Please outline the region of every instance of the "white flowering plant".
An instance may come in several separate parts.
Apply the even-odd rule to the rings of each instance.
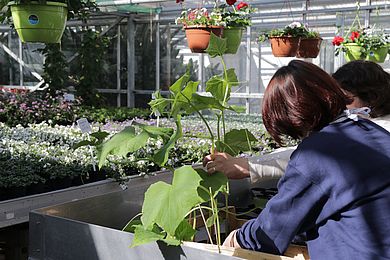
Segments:
[[[313,38],[317,38],[319,37],[319,33],[314,31],[309,30],[307,26],[304,24],[300,22],[293,22],[283,28],[274,29],[267,32],[262,33],[259,38],[260,43],[261,42],[273,37],[290,37]]]
[[[209,12],[206,8],[195,8],[197,9],[192,9],[184,10],[182,11],[180,16],[175,20],[176,24],[181,24],[184,26],[225,26],[226,24],[223,20],[221,13],[213,11]]]

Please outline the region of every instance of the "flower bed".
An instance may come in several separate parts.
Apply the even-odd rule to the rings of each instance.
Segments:
[[[149,142],[147,146],[134,154],[130,154],[127,159],[114,156],[109,156],[110,163],[97,172],[93,172],[92,161],[88,147],[82,147],[75,150],[71,148],[78,142],[87,138],[76,126],[51,126],[47,123],[31,124],[25,127],[19,125],[15,127],[10,127],[0,122],[0,166],[2,170],[0,177],[0,188],[5,192],[13,190],[17,187],[23,188],[22,193],[33,194],[37,185],[45,184],[44,191],[55,189],[58,180],[66,180],[67,185],[77,185],[98,179],[109,177],[119,179],[127,175],[144,174],[160,170],[156,165],[145,160],[138,160],[134,158],[144,158],[154,153],[155,149],[162,145],[159,141]],[[168,165],[175,167],[186,164],[200,163],[205,155],[209,153],[210,141],[204,138],[207,130],[196,117],[190,117],[183,118],[183,132],[186,137],[175,146],[170,155]],[[257,154],[271,151],[275,145],[266,134],[263,127],[259,116],[230,116],[230,127],[240,128],[247,127],[260,141],[255,150]],[[99,128],[112,134],[116,133],[131,124],[131,120],[122,122],[109,122],[105,124],[93,123],[93,130],[97,132]],[[173,127],[174,123],[168,119],[164,118],[160,120],[160,126]],[[138,123],[154,125],[158,122],[154,120],[136,119]],[[211,120],[211,128],[216,129],[216,122]],[[13,196],[8,193],[8,197]]]

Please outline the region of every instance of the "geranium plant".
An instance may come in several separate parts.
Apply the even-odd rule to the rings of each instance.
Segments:
[[[199,25],[208,26],[224,26],[225,24],[220,13],[212,11],[210,12],[205,8],[195,8],[197,9],[192,9],[184,10],[182,11],[180,16],[175,20],[176,24],[181,24],[185,26]]]
[[[344,37],[340,36],[335,36],[332,41],[332,43],[335,47],[335,55],[337,56],[341,52],[346,53],[350,51],[349,46],[357,46],[360,53],[360,59],[364,59],[368,56],[369,57],[374,55],[374,52],[379,50],[382,48],[386,48],[387,50],[390,43],[390,38],[389,34],[384,33],[383,30],[375,30],[375,25],[374,28],[369,27],[360,29],[351,29]]]
[[[238,2],[235,0],[228,0],[224,3],[218,6],[215,10],[216,12],[220,13],[225,24],[226,28],[237,27],[244,27],[249,26],[253,23],[251,23],[250,14],[254,12],[256,10],[247,3],[245,2]]]

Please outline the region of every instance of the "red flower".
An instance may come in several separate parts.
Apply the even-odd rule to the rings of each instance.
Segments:
[[[344,40],[344,38],[340,36],[335,36],[333,40],[332,39],[332,44],[335,46],[339,46]]]
[[[248,7],[248,4],[244,2],[240,2],[237,6],[237,10],[241,10],[240,9]]]
[[[353,41],[358,38],[359,38],[360,35],[359,32],[355,31],[351,33],[350,39]]]
[[[232,5],[234,5],[235,4],[237,0],[226,0],[226,3],[231,6]]]
[[[184,0],[176,0],[176,3],[180,3],[184,2]]]

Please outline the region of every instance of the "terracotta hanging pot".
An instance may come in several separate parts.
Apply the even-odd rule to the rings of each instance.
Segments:
[[[318,56],[320,49],[321,44],[322,42],[322,38],[301,38],[300,40],[299,47],[297,51],[296,57],[301,58],[315,58]]]
[[[272,52],[275,57],[295,57],[299,46],[300,38],[298,37],[291,37],[285,36],[287,37],[270,37],[271,46]]]
[[[186,34],[188,45],[192,52],[195,53],[204,53],[208,46],[209,45],[210,37],[211,32],[212,32],[217,36],[221,36],[223,31],[223,27],[221,26],[204,26],[198,25],[196,26],[186,26],[184,27]]]

